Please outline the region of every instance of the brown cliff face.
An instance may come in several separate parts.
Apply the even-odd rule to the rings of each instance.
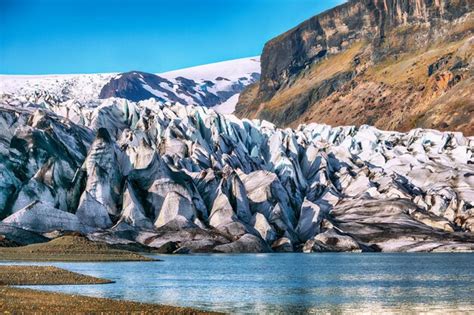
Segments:
[[[241,96],[235,112],[240,116],[266,119],[282,126],[311,122],[326,123],[336,125],[356,124],[370,124],[383,129],[407,130],[415,127],[434,128],[444,130],[458,130],[470,135],[474,134],[474,97],[472,92],[474,32],[473,0],[354,0],[307,20],[295,28],[277,37],[266,44],[261,58],[262,70],[260,82],[250,87]]]

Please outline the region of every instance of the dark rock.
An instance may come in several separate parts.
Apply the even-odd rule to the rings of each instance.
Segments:
[[[245,234],[237,240],[231,243],[217,246],[214,249],[215,252],[230,253],[260,253],[271,252],[271,249],[269,247],[262,239],[250,234]]]
[[[13,226],[7,224],[0,221],[0,234],[4,236],[9,242],[13,242],[21,246],[33,244],[38,243],[43,243],[48,241],[48,238],[42,236],[42,235]]]
[[[171,254],[176,251],[179,247],[178,243],[176,242],[169,241],[157,248],[153,249],[153,253],[154,252],[162,254]]]
[[[293,246],[290,239],[289,239],[285,237],[277,240],[273,243],[271,247],[273,251],[278,252],[293,252],[294,250]]]
[[[174,251],[173,250],[173,254],[189,254],[191,250],[189,248],[183,247],[181,247],[179,248]]]

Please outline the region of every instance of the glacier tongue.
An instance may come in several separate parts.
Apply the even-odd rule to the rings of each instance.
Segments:
[[[240,120],[233,116],[224,116],[204,107],[163,104],[153,99],[139,102],[112,98],[98,101],[94,106],[84,106],[79,102],[67,102],[49,106],[35,106],[27,102],[14,106],[0,105],[0,217],[7,237],[18,235],[18,227],[38,234],[53,230],[77,230],[96,240],[112,242],[136,242],[165,251],[190,252],[342,251],[449,251],[474,249],[474,139],[461,134],[418,129],[405,133],[382,131],[369,126],[353,127],[333,127],[315,124],[302,125],[295,129],[280,129],[265,121]]]

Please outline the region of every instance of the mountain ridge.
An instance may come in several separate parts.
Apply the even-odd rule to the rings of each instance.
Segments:
[[[279,125],[296,127],[299,123],[316,122],[337,125],[355,125],[370,124],[381,128],[404,131],[419,127],[446,130],[458,130],[470,135],[474,133],[474,98],[468,93],[472,88],[472,53],[474,46],[474,20],[471,1],[394,1],[353,0],[307,20],[289,31],[269,41],[265,46],[261,59],[262,69],[261,80],[242,93],[236,111],[238,117],[259,118],[269,120]]]
[[[45,107],[56,106],[64,102],[78,102],[85,106],[98,106],[98,98],[121,97],[134,101],[144,100],[148,98],[155,98],[163,102],[201,105],[208,107],[223,105],[219,107],[226,112],[232,112],[237,100],[235,96],[246,86],[258,80],[260,70],[259,57],[250,57],[170,71],[160,74],[154,74],[137,71],[122,73],[43,75],[0,75],[0,99],[8,103],[23,103],[25,99],[36,104],[42,103]],[[147,78],[150,82],[143,81],[143,77]],[[124,87],[119,92],[118,86]]]

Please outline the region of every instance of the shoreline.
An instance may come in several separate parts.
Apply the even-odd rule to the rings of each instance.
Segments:
[[[191,308],[155,304],[151,304],[106,298],[90,297],[79,295],[74,295],[22,288],[13,287],[0,285],[0,313],[85,313],[117,314],[138,312],[140,314],[220,314],[215,312],[203,311]]]
[[[0,285],[18,286],[23,285],[77,285],[100,284],[108,284],[115,283],[115,281],[86,275],[70,271],[60,268],[52,266],[18,265],[0,265]]]
[[[146,256],[140,253],[121,248],[104,243],[90,241],[86,237],[74,235],[70,235],[57,238],[45,243],[41,243],[15,247],[0,247],[0,261],[48,262],[130,262],[137,261],[148,262],[161,260]]]
[[[193,308],[153,304],[78,295],[74,295],[23,288],[11,287],[21,285],[62,285],[109,284],[115,281],[89,276],[50,266],[0,266],[0,313],[81,313],[98,312],[102,314],[112,314],[137,312],[141,314],[219,314],[215,312],[201,311]]]

